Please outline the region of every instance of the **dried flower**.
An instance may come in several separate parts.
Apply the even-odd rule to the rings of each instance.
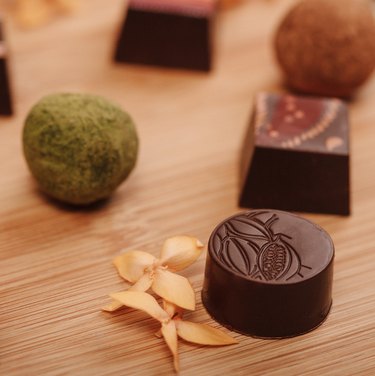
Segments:
[[[204,345],[217,346],[235,344],[237,341],[225,333],[217,329],[204,324],[200,324],[182,320],[183,311],[175,305],[167,301],[163,300],[164,309],[162,309],[154,297],[147,293],[136,291],[127,291],[111,294],[111,297],[123,305],[144,311],[161,323],[161,328],[160,332],[174,357],[174,366],[177,373],[179,369],[178,346],[178,336],[189,342]]]
[[[122,278],[133,284],[128,291],[146,291],[150,288],[159,296],[168,301],[180,307],[191,310],[195,310],[195,296],[194,291],[187,278],[173,273],[187,267],[197,260],[203,249],[203,245],[198,239],[187,236],[176,236],[166,240],[163,245],[159,259],[146,252],[136,250],[128,252],[115,258],[114,264]],[[102,309],[111,312],[116,310],[123,305],[119,299],[113,302]]]

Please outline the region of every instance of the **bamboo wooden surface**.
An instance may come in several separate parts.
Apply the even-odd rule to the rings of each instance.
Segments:
[[[282,90],[279,73],[273,59],[270,41],[275,25],[293,0],[254,0],[241,2],[220,12],[215,31],[216,43],[215,70],[209,75],[182,71],[115,65],[111,62],[114,37],[123,16],[124,0],[85,0],[77,13],[36,30],[22,32],[10,19],[6,26],[17,116],[0,120],[0,260],[0,375],[173,375],[172,360],[165,344],[153,335],[159,324],[138,311],[124,310],[114,314],[104,313],[99,309],[108,302],[107,294],[127,287],[111,266],[111,260],[123,249],[141,249],[157,254],[164,239],[175,234],[191,234],[206,242],[214,226],[225,217],[237,212],[237,173],[239,150],[250,113],[253,95],[260,90]],[[348,217],[313,215],[306,216],[323,226],[333,237],[336,247],[333,309],[328,319],[319,329],[300,337],[282,340],[261,340],[234,334],[240,344],[229,347],[216,348],[202,347],[180,341],[181,375],[375,375],[375,365],[375,82],[374,78],[350,105],[352,154],[352,215]],[[25,165],[21,150],[21,131],[26,112],[42,95],[58,91],[80,91],[100,94],[116,101],[132,114],[138,125],[141,147],[137,168],[130,178],[107,203],[89,209],[72,209],[52,202],[39,192]],[[214,324],[200,302],[205,256],[183,274],[189,277],[196,291],[198,309],[188,315],[189,320]]]

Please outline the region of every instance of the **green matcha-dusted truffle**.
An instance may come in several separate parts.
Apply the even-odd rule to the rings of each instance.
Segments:
[[[134,123],[129,115],[117,106],[105,99],[97,96],[82,94],[67,94],[52,94],[43,98],[32,108],[26,119],[23,134],[23,146],[25,158],[30,169],[43,191],[56,199],[73,204],[89,204],[109,196],[128,176],[134,167],[136,162],[138,146],[138,139]]]

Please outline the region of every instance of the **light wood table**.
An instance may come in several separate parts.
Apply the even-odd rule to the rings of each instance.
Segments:
[[[6,30],[10,49],[16,116],[0,120],[0,260],[0,374],[5,376],[26,375],[173,375],[172,359],[164,343],[153,335],[158,323],[135,310],[124,310],[114,314],[100,312],[101,307],[108,302],[107,293],[123,290],[125,286],[110,262],[122,249],[137,248],[157,254],[164,239],[177,234],[191,234],[206,242],[215,224],[237,211],[239,151],[250,113],[253,95],[260,90],[282,90],[279,73],[273,58],[270,40],[276,24],[292,0],[258,0],[244,1],[221,12],[217,23],[215,71],[209,74],[112,64],[111,60],[115,36],[124,13],[124,0],[83,0],[81,9],[71,17],[62,18],[37,30],[21,31],[9,20]],[[219,348],[199,347],[180,341],[181,375],[375,375],[375,82],[374,78],[350,105],[352,153],[352,215],[348,217],[313,215],[306,216],[324,227],[333,237],[336,247],[333,309],[328,319],[319,329],[300,337],[283,340],[259,340],[235,334],[239,345]],[[70,209],[52,202],[39,192],[27,168],[22,155],[21,133],[25,116],[32,105],[46,93],[69,91],[97,93],[116,101],[131,113],[136,121],[141,141],[140,155],[136,170],[106,204],[90,209]],[[188,315],[189,319],[218,326],[207,314],[200,301],[205,256],[182,274],[189,277],[196,291],[198,309]]]

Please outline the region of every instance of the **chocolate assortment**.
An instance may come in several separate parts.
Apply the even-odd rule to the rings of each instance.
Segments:
[[[210,236],[201,295],[204,307],[213,319],[230,330],[257,338],[272,339],[293,337],[312,331],[325,321],[332,307],[332,291],[335,248],[330,235],[315,223],[287,211],[350,215],[350,148],[348,110],[344,101],[333,97],[313,97],[262,92],[256,95],[254,108],[243,143],[240,168],[239,207],[254,209],[234,215],[219,223]],[[138,136],[132,118],[116,105],[98,96],[74,93],[56,93],[44,97],[31,110],[26,119],[23,134],[23,149],[27,164],[42,191],[58,201],[71,205],[86,205],[98,203],[98,210],[134,169],[138,153]],[[375,68],[375,24],[367,5],[354,4],[352,0],[302,0],[288,13],[275,34],[274,49],[286,83],[291,90],[318,95],[351,96],[370,76]],[[164,340],[173,357],[175,371],[179,372],[178,338],[201,345],[218,346],[236,344],[237,340],[217,328],[198,322],[186,320],[184,310],[194,311],[196,307],[196,291],[187,278],[177,272],[193,264],[204,251],[204,245],[195,237],[181,235],[166,239],[158,256],[132,248],[114,258],[113,262],[119,274],[129,285],[126,291],[110,293],[111,302],[102,309],[107,313],[129,308],[140,310],[159,322],[161,330],[155,334]],[[118,35],[114,57],[116,62],[209,72],[213,64],[213,28],[219,0],[128,0],[125,20]],[[6,53],[0,24],[0,116],[13,114],[7,70]],[[29,18],[29,26],[45,21],[34,17]],[[318,22],[323,8],[324,19],[332,22]],[[130,201],[130,207],[140,196],[133,195]],[[76,2],[67,1],[65,7]],[[117,205],[115,200],[107,205]]]
[[[254,111],[243,146],[240,183],[241,188],[239,203],[241,207],[258,208],[267,207],[284,210],[348,215],[350,211],[350,171],[349,132],[347,108],[343,101],[331,98],[314,98],[298,96],[261,93],[256,98]]]
[[[202,299],[205,307],[213,318],[230,329],[252,336],[266,338],[283,338],[303,334],[319,326],[326,318],[330,310],[332,302],[331,296],[333,272],[334,246],[330,236],[320,227],[307,220],[287,212],[268,210],[258,210],[235,215],[225,220],[216,227],[209,240]]]
[[[0,115],[12,115],[13,111],[11,96],[10,85],[8,73],[7,60],[7,51],[4,39],[3,32],[3,26],[0,21],[0,90]]]
[[[122,62],[205,71],[210,71],[212,64],[212,28],[216,11],[216,0],[130,0],[126,19],[120,34],[117,45],[115,56],[116,62]]]

